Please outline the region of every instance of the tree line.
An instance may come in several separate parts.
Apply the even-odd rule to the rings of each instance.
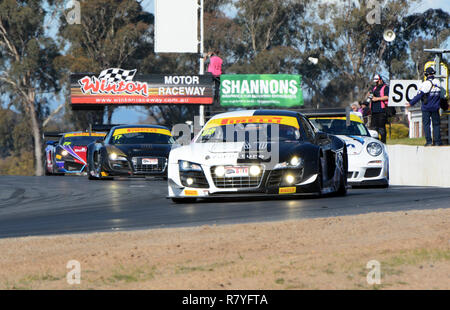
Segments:
[[[204,0],[205,49],[219,49],[224,62],[223,66],[225,73],[258,73],[274,74],[281,73],[302,74],[306,107],[339,107],[364,98],[373,74],[381,72],[391,79],[419,79],[428,56],[422,49],[442,46],[450,37],[449,13],[439,9],[412,14],[408,13],[422,4],[421,0],[388,0],[381,7],[381,24],[370,24],[366,17],[369,12],[368,1],[346,0],[325,1],[309,0]],[[197,74],[199,54],[154,54],[154,15],[144,10],[139,0],[97,0],[81,1],[81,24],[68,23],[65,0],[0,0],[0,159],[0,173],[43,174],[43,131],[86,129],[90,123],[111,122],[115,107],[95,112],[72,111],[69,107],[69,77],[71,72],[97,72],[110,67],[136,69],[141,73],[170,73]],[[156,123],[169,125],[193,118],[199,108],[184,106],[155,106],[147,108],[148,119]],[[397,37],[391,44],[384,41],[382,35],[385,29],[393,29]],[[56,111],[49,110],[49,102],[59,100],[65,103]],[[307,61],[309,57],[319,58],[317,65]]]

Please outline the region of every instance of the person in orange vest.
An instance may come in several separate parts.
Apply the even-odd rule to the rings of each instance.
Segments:
[[[381,141],[386,144],[386,135],[387,113],[389,93],[389,85],[385,84],[382,78],[379,74],[376,74],[373,79],[375,85],[369,92],[368,97],[371,98],[369,107],[371,112],[371,127],[379,133],[381,137]]]

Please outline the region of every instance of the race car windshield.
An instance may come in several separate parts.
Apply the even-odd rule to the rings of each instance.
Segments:
[[[311,122],[321,131],[332,134],[337,135],[344,135],[365,136],[369,136],[369,133],[366,127],[361,123],[353,121],[350,122],[350,126],[347,126],[345,119],[310,119]]]
[[[81,146],[85,146],[99,139],[101,139],[101,137],[95,136],[74,136],[70,137],[66,137],[62,139],[61,144],[62,145],[68,145]]]
[[[128,133],[113,135],[110,140],[110,144],[118,145],[133,144],[173,144],[174,142],[173,138],[168,135],[156,133],[140,132],[135,132],[133,133]]]
[[[242,142],[251,141],[256,139],[257,141],[272,142],[283,141],[281,142],[295,141],[300,138],[300,131],[296,128],[288,125],[252,123],[245,124],[239,124],[235,125],[231,124],[208,128],[203,130],[196,142],[198,143],[219,142]]]

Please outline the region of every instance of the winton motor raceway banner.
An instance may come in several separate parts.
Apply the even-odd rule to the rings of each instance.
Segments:
[[[303,98],[301,86],[301,75],[281,74],[239,74],[231,75],[223,74],[220,78],[221,82],[220,89],[220,101],[222,106],[249,107],[289,107],[304,106]]]
[[[86,74],[71,74],[71,105],[79,107],[84,105],[88,109],[90,105],[140,105],[163,104],[212,104],[213,100],[213,91],[214,83],[211,75],[169,75],[163,74],[135,75],[137,70],[126,70],[115,68],[104,70],[98,75],[90,73]]]

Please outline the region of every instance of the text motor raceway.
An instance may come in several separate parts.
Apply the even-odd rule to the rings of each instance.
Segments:
[[[198,126],[198,117],[194,134],[190,125],[178,124],[171,128],[155,125],[94,125],[86,132],[56,133],[44,133],[45,138],[60,137],[58,141],[47,141],[45,166],[47,175],[79,174],[88,176],[90,180],[112,179],[116,177],[144,177],[150,180],[167,179],[168,190],[167,197],[178,203],[193,202],[200,198],[318,195],[327,194],[345,195],[350,186],[364,186],[389,187],[389,159],[385,145],[375,138],[377,133],[367,129],[359,116],[354,113],[314,111],[297,112],[286,110],[269,110],[259,109],[221,113],[211,117],[202,128]]]

